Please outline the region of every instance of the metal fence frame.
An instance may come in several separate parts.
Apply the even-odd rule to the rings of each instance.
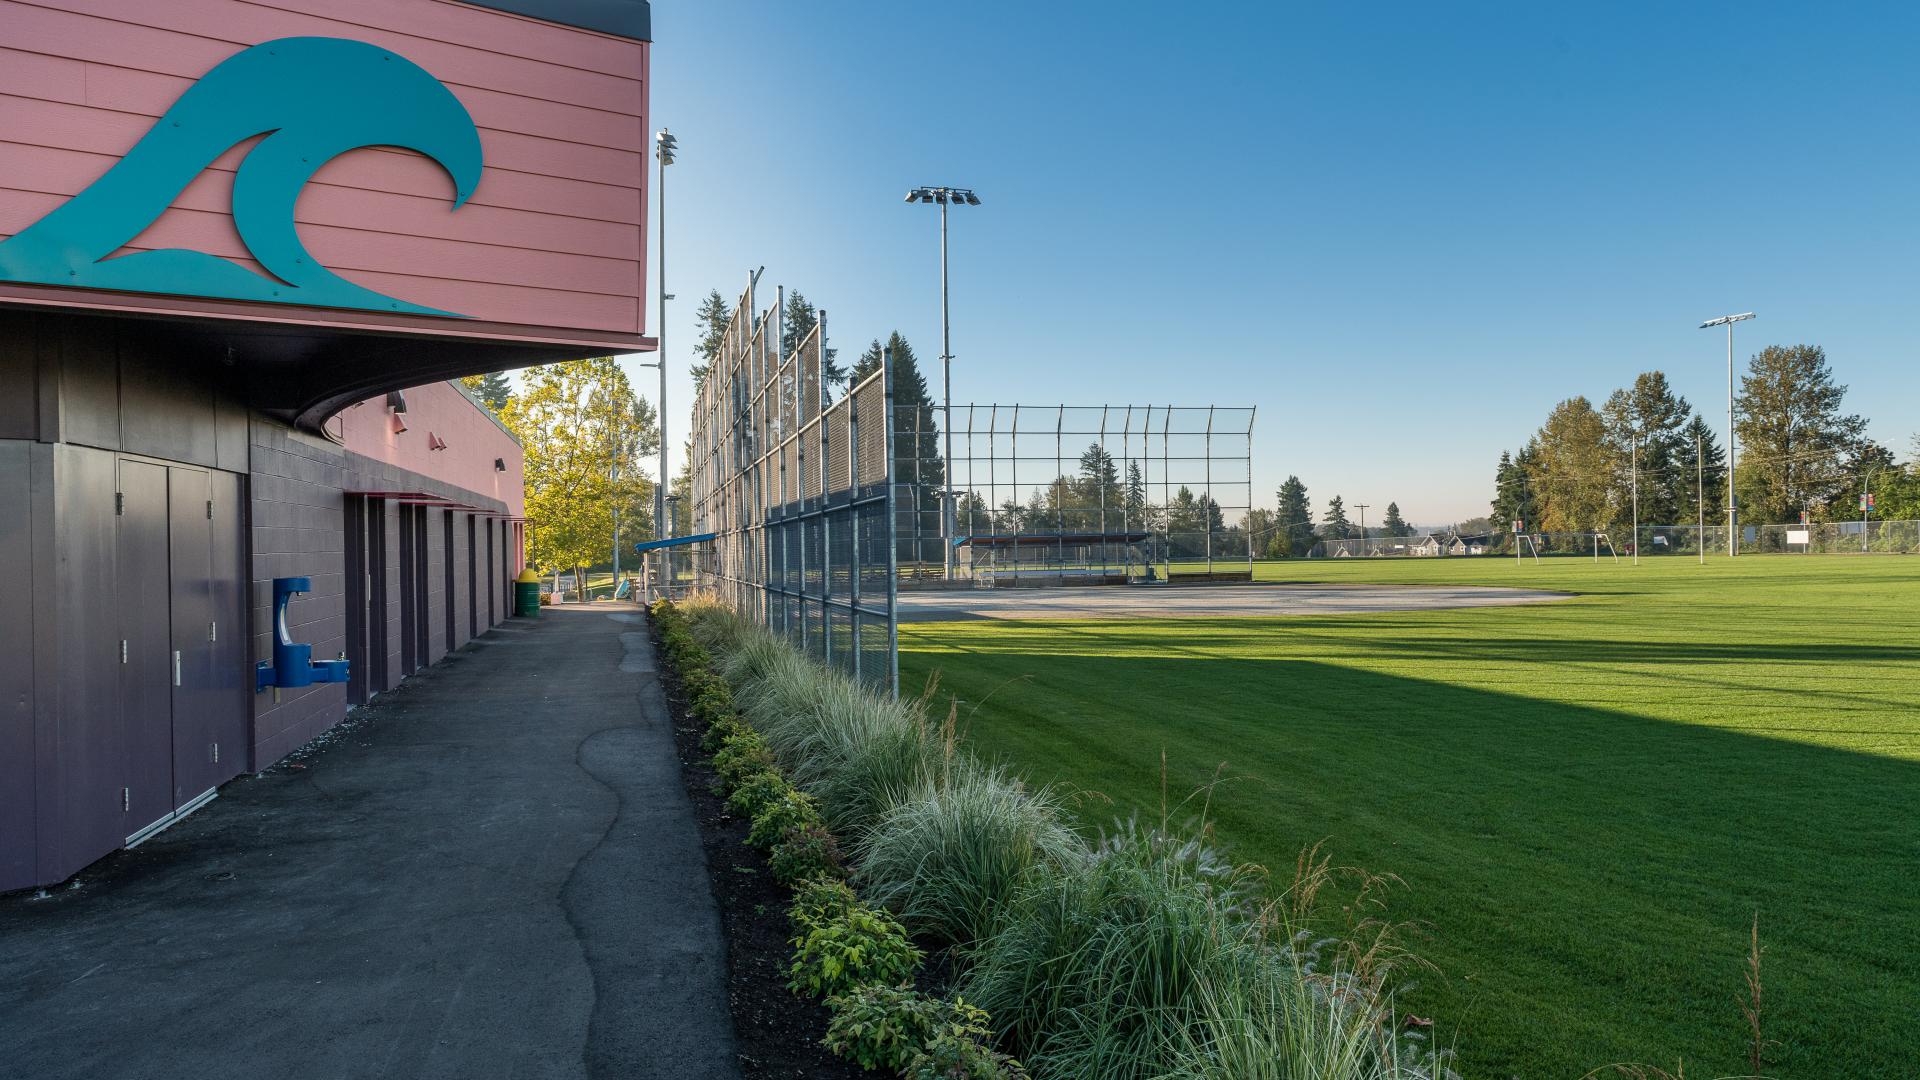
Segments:
[[[693,579],[742,615],[788,637],[798,648],[862,682],[898,693],[893,464],[893,378],[891,358],[834,402],[824,371],[826,312],[789,355],[784,353],[784,288],[769,312],[756,316],[753,284],[742,295],[697,397],[692,420],[692,531],[715,534],[689,555]]]

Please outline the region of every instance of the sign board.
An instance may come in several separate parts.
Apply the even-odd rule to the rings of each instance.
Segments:
[[[1787,544],[1793,544],[1806,545],[1810,544],[1810,530],[1804,529],[1789,529],[1787,533]]]
[[[555,592],[570,592],[575,589],[576,579],[574,574],[556,574],[555,583]]]
[[[1524,523],[1522,519],[1515,519],[1512,524],[1512,531],[1517,535],[1524,531]]]

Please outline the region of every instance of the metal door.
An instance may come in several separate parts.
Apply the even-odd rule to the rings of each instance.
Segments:
[[[219,748],[221,731],[219,694],[215,693],[214,647],[218,630],[214,614],[212,563],[212,489],[207,471],[172,467],[168,483],[169,508],[168,523],[171,575],[171,595],[173,742],[173,808],[182,807],[215,786],[222,749],[230,762],[234,747]]]
[[[204,682],[190,688],[205,723],[199,731],[207,745],[197,761],[198,771],[175,783],[190,798],[230,779],[249,768],[249,737],[252,688],[245,622],[245,591],[248,579],[244,550],[245,522],[241,478],[231,473],[212,471],[205,474],[211,516],[204,520],[208,534],[205,587],[207,623],[191,638],[174,642],[185,656],[202,649]],[[176,749],[177,773],[194,756],[187,745]],[[182,717],[176,715],[176,732],[182,727]],[[196,666],[188,662],[183,669],[192,673]],[[173,470],[175,480],[182,478],[182,470]]]
[[[121,837],[132,837],[173,813],[173,657],[171,644],[168,469],[163,466],[124,458],[118,462],[115,530],[116,604],[121,642],[119,713],[125,748],[123,807],[126,818]]]

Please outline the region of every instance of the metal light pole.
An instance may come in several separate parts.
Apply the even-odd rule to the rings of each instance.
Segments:
[[[659,205],[657,234],[658,254],[657,266],[659,298],[659,318],[656,329],[658,366],[660,375],[657,420],[660,441],[659,454],[659,473],[656,483],[655,507],[656,537],[664,539],[672,536],[672,521],[667,515],[665,494],[668,481],[667,401],[667,378],[665,366],[666,344],[666,302],[673,297],[666,290],[666,241],[664,179],[667,166],[674,163],[678,140],[664,128],[656,134],[656,152],[660,163],[658,188]]]
[[[1732,336],[1734,323],[1755,318],[1755,312],[1732,314],[1709,320],[1699,325],[1701,329],[1724,325],[1727,329],[1728,416],[1727,507],[1729,535],[1729,558],[1737,555],[1737,512],[1734,489],[1735,467],[1737,457],[1736,446],[1737,437],[1734,428],[1734,415],[1735,409]]]
[[[1700,564],[1705,565],[1704,506],[1704,465],[1703,440],[1701,435],[1696,434],[1696,508],[1698,517],[1697,552]]]
[[[951,361],[947,245],[947,209],[949,204],[979,206],[981,201],[971,190],[942,186],[922,186],[908,191],[904,201],[938,203],[940,211],[941,300],[942,314],[943,437],[945,441],[941,519],[944,578],[950,582],[954,575],[953,527],[951,389],[950,366]]]
[[[1632,519],[1633,523],[1632,544],[1632,564],[1638,566],[1638,531],[1639,527],[1638,500],[1637,430],[1630,435],[1630,457],[1632,500]]]
[[[1367,541],[1367,532],[1365,522],[1365,513],[1371,504],[1356,504],[1356,507],[1359,512],[1362,545],[1360,554],[1365,555],[1368,549]]]

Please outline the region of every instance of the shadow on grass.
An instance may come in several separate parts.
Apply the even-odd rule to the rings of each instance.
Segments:
[[[1212,805],[1220,836],[1239,857],[1284,868],[1303,844],[1327,837],[1343,860],[1403,875],[1412,886],[1401,912],[1431,925],[1431,955],[1445,970],[1407,1000],[1453,1027],[1469,1075],[1573,1076],[1608,1060],[1656,1060],[1736,1072],[1746,1060],[1739,1015],[1732,1005],[1748,921],[1757,910],[1769,954],[1768,1007],[1779,1075],[1898,1075],[1910,1062],[1906,1006],[1920,997],[1920,908],[1911,899],[1920,861],[1920,764],[1851,751],[1304,660],[1202,657],[1209,635],[1180,635],[1175,655],[1100,656],[1018,647],[1041,643],[1006,634],[981,653],[903,654],[903,686],[942,670],[942,690],[985,705],[968,720],[977,747],[1021,766],[1037,781],[1066,780],[1116,799],[1089,817],[1159,808],[1163,749],[1175,798],[1205,782],[1219,764],[1256,781],[1221,788]],[[1367,642],[1410,655],[1557,662],[1655,662],[1664,645],[1613,642]],[[1690,648],[1692,661],[1910,661],[1920,650],[1900,646],[1700,646]]]

